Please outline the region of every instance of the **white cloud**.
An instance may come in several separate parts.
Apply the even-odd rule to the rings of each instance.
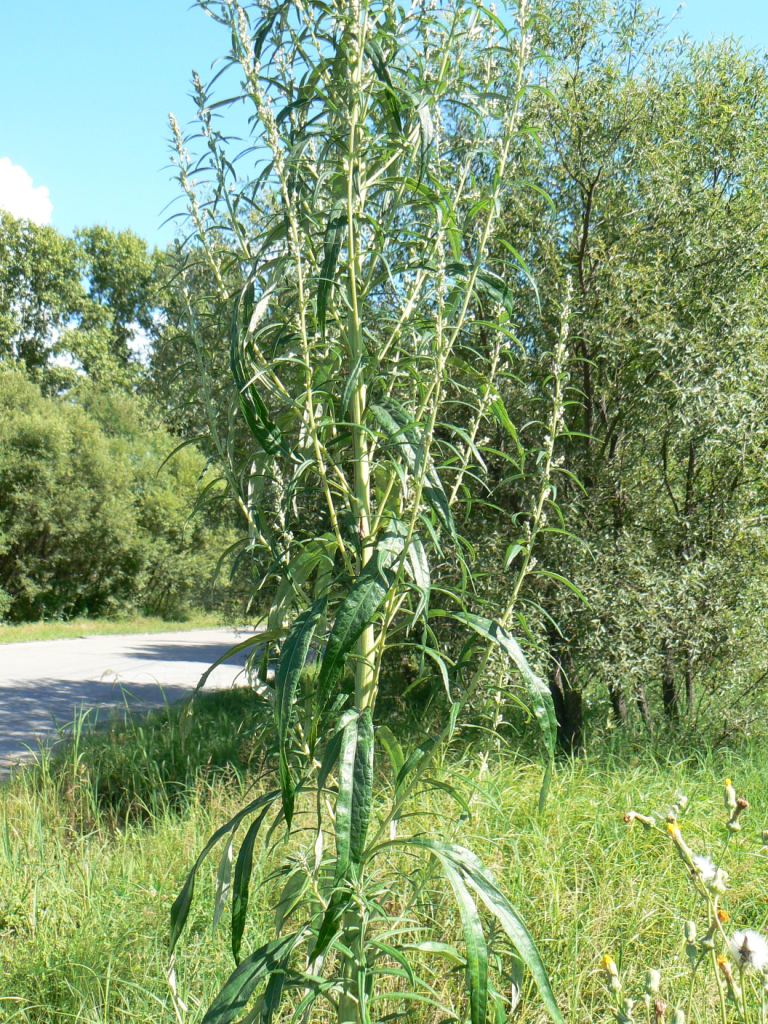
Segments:
[[[13,163],[8,157],[0,157],[0,207],[16,217],[30,220],[41,225],[50,223],[53,207],[47,186],[35,186],[29,173],[22,167]]]

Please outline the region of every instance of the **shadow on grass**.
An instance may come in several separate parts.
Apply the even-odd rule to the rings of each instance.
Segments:
[[[194,701],[187,699],[145,712],[134,712],[127,705],[124,712],[98,724],[87,714],[76,722],[72,732],[41,758],[40,764],[23,770],[33,775],[37,773],[54,785],[71,809],[82,828],[105,814],[118,826],[130,822],[149,821],[168,811],[182,811],[203,782],[212,783],[218,778],[241,784],[262,772],[269,742],[270,708],[254,690],[241,688],[199,695]]]

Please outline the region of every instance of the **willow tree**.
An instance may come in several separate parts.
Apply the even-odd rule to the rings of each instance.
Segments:
[[[430,863],[439,866],[459,904],[468,994],[472,1024],[503,1013],[510,986],[496,987],[492,963],[513,949],[529,970],[551,1017],[561,1019],[539,954],[520,917],[470,850],[434,838],[413,813],[415,796],[435,785],[429,770],[468,702],[484,686],[494,651],[510,659],[521,675],[551,763],[554,720],[548,688],[532,671],[510,630],[522,581],[533,567],[531,551],[551,499],[553,451],[562,417],[561,342],[551,380],[551,406],[537,492],[516,525],[520,552],[504,604],[493,617],[472,608],[472,557],[460,529],[474,501],[488,500],[483,489],[489,461],[505,458],[486,438],[489,420],[515,437],[512,417],[499,399],[499,382],[521,356],[503,276],[517,252],[499,233],[500,213],[515,182],[514,156],[525,128],[520,114],[530,56],[525,8],[499,16],[478,3],[415,0],[407,10],[385,0],[265,0],[246,9],[234,2],[201,4],[231,35],[231,51],[220,75],[238,79],[235,97],[220,101],[195,77],[202,156],[194,161],[175,123],[177,159],[193,225],[186,297],[192,329],[211,334],[196,312],[213,307],[192,290],[200,260],[232,312],[226,333],[244,433],[210,418],[220,462],[248,523],[248,550],[262,571],[258,594],[270,607],[268,629],[250,643],[273,701],[279,786],[254,800],[211,838],[172,909],[172,943],[176,944],[189,912],[197,869],[216,843],[224,841],[219,897],[228,892],[232,860],[232,948],[237,967],[207,1012],[206,1023],[239,1020],[264,983],[249,1020],[268,1020],[287,999],[297,1020],[316,1019],[320,1000],[342,1024],[380,1020],[404,1004],[434,1002],[437,995],[417,969],[422,957],[448,947],[414,941],[413,920]],[[373,722],[386,655],[403,649],[417,652],[444,682],[448,702],[443,728],[407,755],[391,731]],[[268,823],[269,840],[282,828],[293,838],[275,936],[241,959],[256,835]],[[457,659],[449,656],[440,636],[460,626],[469,636]],[[376,746],[388,755],[391,783],[374,784]],[[244,103],[251,137],[236,147],[226,134],[241,123]],[[251,823],[234,856],[235,830],[250,817]],[[381,900],[389,888],[399,892],[394,911]],[[483,916],[497,919],[490,944]],[[211,372],[201,341],[200,373]]]

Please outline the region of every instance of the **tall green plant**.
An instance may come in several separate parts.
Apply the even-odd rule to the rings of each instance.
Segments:
[[[417,966],[431,952],[464,965],[472,1024],[503,1018],[507,1001],[490,968],[509,942],[529,970],[551,1018],[561,1020],[540,955],[519,916],[469,849],[430,837],[411,815],[415,794],[435,784],[429,769],[469,700],[485,684],[492,650],[510,659],[521,673],[551,761],[555,720],[549,694],[509,630],[522,577],[531,569],[531,545],[551,492],[552,447],[561,417],[561,381],[556,373],[553,417],[540,492],[522,540],[522,569],[496,619],[472,612],[472,552],[462,537],[462,523],[483,493],[489,461],[504,458],[485,435],[489,421],[515,435],[511,418],[499,398],[498,381],[521,357],[503,274],[519,261],[513,246],[498,236],[501,209],[516,180],[513,158],[524,132],[520,111],[530,56],[526,9],[503,19],[479,3],[414,1],[407,10],[383,0],[288,0],[249,6],[207,1],[200,6],[229,29],[232,44],[226,67],[240,80],[235,98],[217,102],[195,77],[202,158],[194,164],[175,122],[177,159],[195,230],[185,279],[191,320],[202,304],[192,288],[199,260],[231,308],[230,363],[248,439],[233,446],[219,419],[210,419],[224,472],[237,492],[270,608],[268,630],[251,640],[274,703],[280,787],[254,800],[212,837],[193,868],[172,912],[172,946],[185,927],[199,865],[219,842],[224,843],[216,918],[231,887],[234,970],[204,1017],[207,1024],[240,1020],[259,987],[264,988],[247,1020],[270,1020],[290,994],[294,1020],[317,1019],[315,1005],[324,1000],[339,1024],[367,1024],[425,1002],[456,1018]],[[406,756],[392,732],[373,722],[386,657],[403,650],[416,653],[442,676],[449,701],[444,728]],[[254,849],[261,829],[271,838],[282,827],[293,839],[273,938],[242,958]],[[420,940],[414,923],[429,862],[438,865],[458,903],[465,952]],[[413,854],[413,871],[391,910],[385,898],[394,847]],[[238,163],[226,138],[245,103],[253,136]],[[376,739],[390,760],[390,784],[373,800]],[[470,637],[455,658],[440,638],[461,626]],[[249,826],[234,857],[234,834],[249,819]],[[482,916],[496,919],[492,941]]]

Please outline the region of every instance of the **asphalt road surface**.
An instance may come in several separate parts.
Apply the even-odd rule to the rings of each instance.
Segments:
[[[224,629],[148,634],[104,636],[0,645],[0,774],[66,728],[83,708],[95,709],[90,716],[104,717],[127,707],[145,709],[185,697],[193,690],[203,672],[230,648],[250,634]],[[205,689],[230,687],[244,681],[243,665],[248,652],[242,652],[212,672]]]

